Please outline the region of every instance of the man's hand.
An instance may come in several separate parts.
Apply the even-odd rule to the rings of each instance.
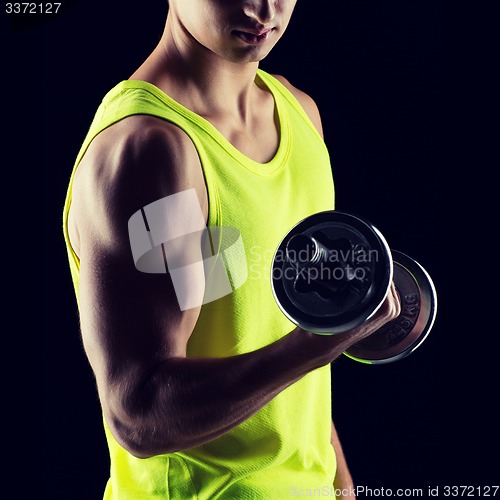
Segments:
[[[394,283],[392,282],[385,300],[375,314],[364,323],[350,331],[341,334],[331,335],[321,335],[303,331],[304,335],[308,337],[305,347],[304,355],[316,360],[323,357],[322,365],[330,363],[351,346],[372,334],[388,322],[398,317],[401,311],[401,305],[399,295],[396,290]]]

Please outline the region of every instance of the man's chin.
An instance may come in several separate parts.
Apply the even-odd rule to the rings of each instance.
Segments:
[[[261,47],[247,47],[239,49],[230,51],[222,56],[230,62],[243,64],[248,63],[257,63],[263,60],[270,53],[271,49],[267,49],[265,50]]]

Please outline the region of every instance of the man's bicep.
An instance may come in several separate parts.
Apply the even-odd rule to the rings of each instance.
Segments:
[[[168,134],[156,128],[143,137],[137,132],[124,140],[120,135],[115,142],[107,138],[107,143],[118,144],[114,150],[98,144],[94,153],[84,161],[80,177],[74,187],[72,212],[79,234],[80,281],[79,294],[80,320],[84,346],[97,380],[99,392],[105,407],[108,403],[119,408],[120,402],[134,394],[154,368],[166,359],[185,355],[187,343],[196,323],[201,305],[194,300],[186,304],[186,300],[203,293],[204,281],[203,269],[198,265],[188,266],[190,271],[182,272],[182,259],[193,258],[196,248],[187,253],[179,244],[183,231],[195,233],[205,227],[206,218],[203,208],[204,186],[199,183],[197,176],[186,171],[183,163],[191,165],[196,158],[184,158],[179,150],[171,151]],[[191,237],[190,243],[196,246],[196,238]],[[183,176],[177,172],[183,167]]]
[[[81,257],[79,298],[80,308],[80,322],[84,346],[97,378],[103,385],[122,382],[128,380],[141,380],[159,363],[169,357],[184,356],[188,339],[195,325],[199,312],[198,308],[181,311],[171,275],[167,273],[143,273],[135,267],[131,254],[127,256],[125,252],[117,254],[109,250],[95,247]]]

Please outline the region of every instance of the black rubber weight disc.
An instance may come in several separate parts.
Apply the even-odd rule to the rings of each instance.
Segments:
[[[434,323],[437,311],[437,297],[434,283],[424,268],[413,259],[402,253],[392,250],[394,269],[394,283],[399,294],[402,306],[402,312],[399,316],[365,339],[351,346],[344,354],[357,361],[372,364],[381,364],[400,360],[415,351],[427,337]]]
[[[273,293],[279,307],[286,316],[300,328],[320,334],[338,334],[352,329],[361,324],[376,311],[384,300],[392,278],[393,270],[391,253],[386,241],[375,227],[363,219],[352,214],[336,211],[325,211],[313,215],[303,220],[290,230],[280,244],[274,256],[271,276]],[[338,305],[332,300],[322,298],[316,293],[300,293],[295,290],[293,278],[295,274],[292,264],[283,257],[287,243],[293,236],[301,234],[313,237],[318,232],[333,240],[344,238],[354,245],[360,245],[374,255],[370,277],[365,290],[355,296],[354,303],[345,308],[343,304]]]

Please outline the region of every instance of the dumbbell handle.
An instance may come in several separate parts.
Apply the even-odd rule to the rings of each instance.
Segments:
[[[335,289],[351,281],[355,278],[355,274],[344,261],[333,256],[331,250],[311,236],[303,234],[296,234],[288,242],[286,246],[286,257],[296,268],[298,274],[304,273],[311,277],[312,271],[316,271],[316,280],[321,281],[323,285],[331,289]],[[334,287],[332,287],[332,280],[327,278],[336,277]],[[321,272],[328,269],[329,273]]]

